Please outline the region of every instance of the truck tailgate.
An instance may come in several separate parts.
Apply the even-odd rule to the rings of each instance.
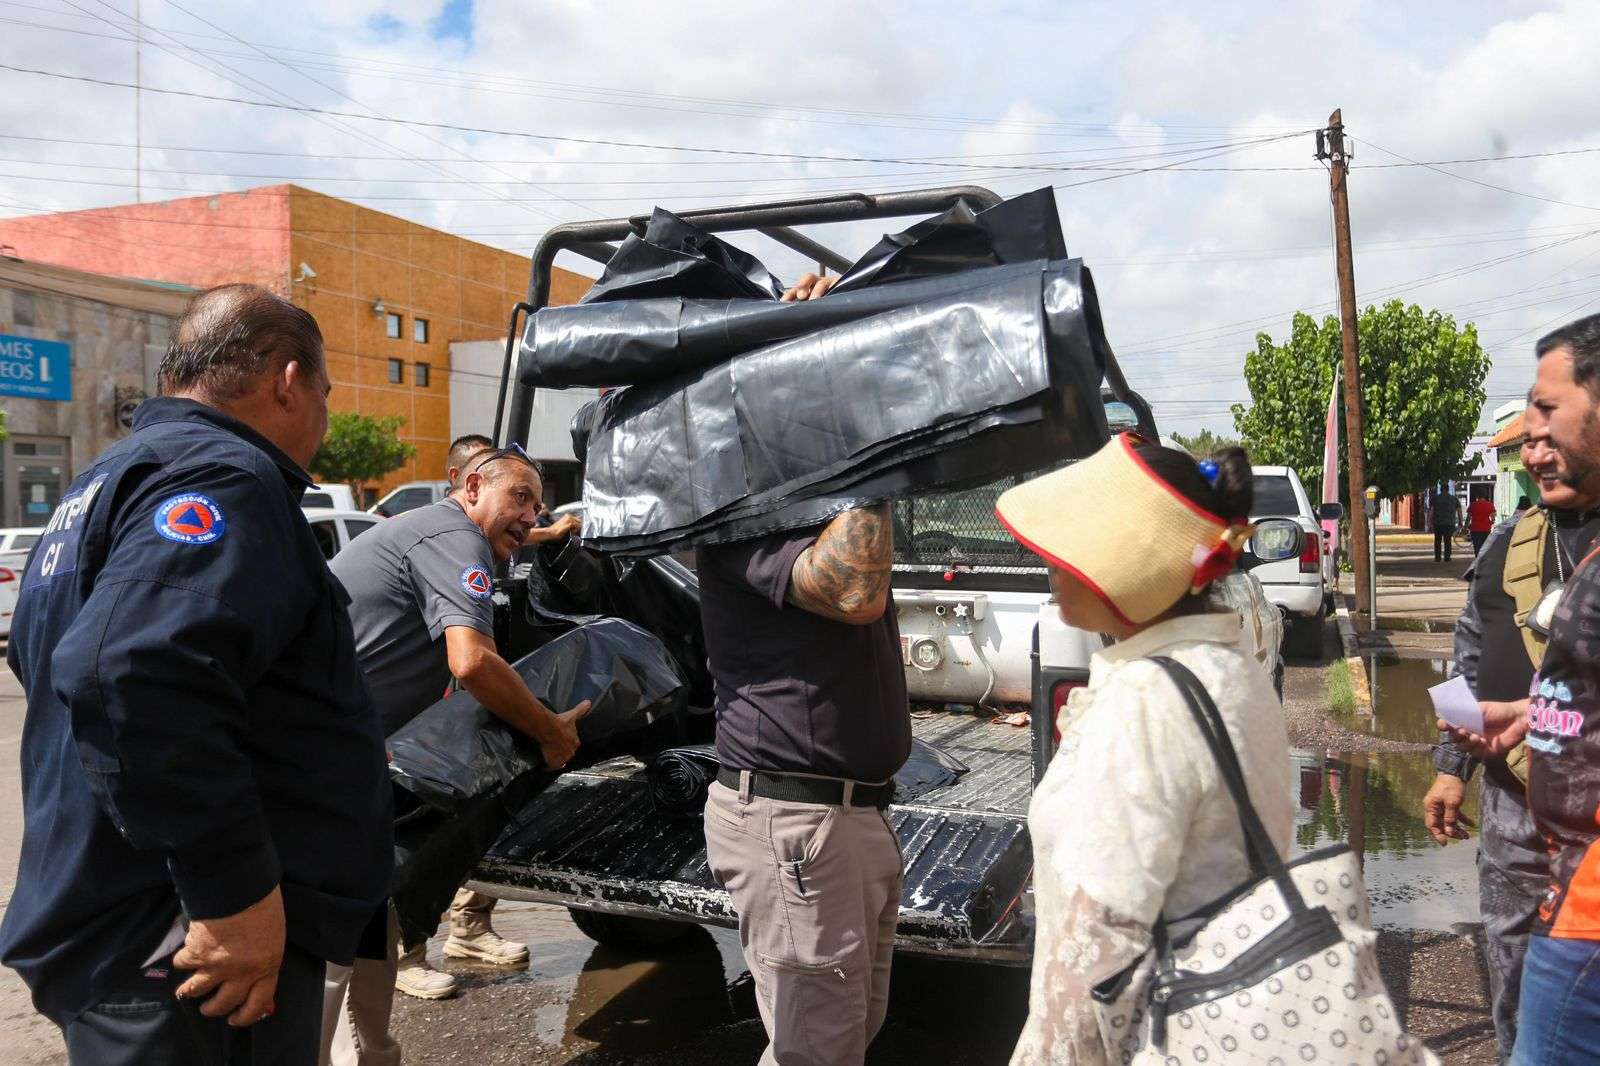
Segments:
[[[1031,780],[1029,730],[990,724],[986,716],[936,711],[915,718],[915,735],[961,759],[971,768],[958,782],[885,812],[906,860],[898,941],[901,949],[916,953],[985,958],[998,962],[1027,963],[1032,934],[1018,901],[1032,867],[1025,815]],[[730,926],[736,923],[727,895],[713,880],[706,862],[701,821],[665,819],[652,809],[641,763],[628,757],[564,776],[522,810],[479,867],[474,882],[491,894],[650,917],[674,918]]]

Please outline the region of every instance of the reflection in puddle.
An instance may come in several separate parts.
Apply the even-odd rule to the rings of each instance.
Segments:
[[[1365,878],[1376,925],[1447,930],[1458,924],[1479,921],[1474,839],[1441,847],[1428,834],[1422,821],[1422,801],[1435,777],[1430,753],[1409,754],[1345,753],[1335,757],[1296,749],[1293,754],[1297,774],[1296,855],[1333,843],[1345,842],[1364,855]],[[1469,786],[1464,811],[1476,824],[1478,818],[1478,788]]]
[[[568,1006],[566,1033],[616,1052],[636,1052],[671,1047],[739,1019],[729,995],[727,973],[722,952],[707,930],[698,928],[658,958],[650,958],[598,944],[584,964]]]
[[[1386,739],[1433,745],[1438,739],[1435,718],[1426,689],[1448,679],[1453,662],[1445,659],[1402,659],[1374,656],[1367,659],[1368,670],[1375,711],[1371,719],[1359,719],[1364,729]]]

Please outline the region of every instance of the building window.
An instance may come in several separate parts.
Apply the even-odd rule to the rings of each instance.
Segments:
[[[417,343],[427,343],[429,338],[428,334],[429,326],[428,320],[420,317],[413,320],[413,340]]]
[[[403,360],[397,359],[388,359],[388,380],[390,384],[399,384],[403,383],[403,376],[404,364]]]
[[[428,388],[430,381],[430,364],[426,362],[419,362],[414,363],[414,383],[417,387]]]
[[[402,335],[402,317],[399,313],[391,312],[385,312],[386,336],[391,339],[400,339]]]

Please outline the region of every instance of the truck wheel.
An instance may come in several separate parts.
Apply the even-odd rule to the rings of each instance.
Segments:
[[[569,913],[574,923],[583,934],[600,944],[636,952],[651,952],[667,947],[689,935],[696,927],[693,923],[613,914],[568,907]]]
[[[1286,618],[1288,624],[1284,642],[1286,655],[1300,659],[1320,660],[1323,647],[1323,618],[1319,615],[1307,617],[1295,615],[1291,615]]]

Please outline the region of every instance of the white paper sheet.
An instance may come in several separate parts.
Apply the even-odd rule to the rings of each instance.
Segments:
[[[1470,688],[1464,676],[1458,675],[1427,690],[1437,716],[1453,726],[1481,735],[1484,729],[1484,721],[1480,703]]]

